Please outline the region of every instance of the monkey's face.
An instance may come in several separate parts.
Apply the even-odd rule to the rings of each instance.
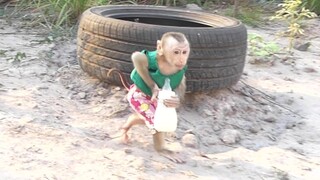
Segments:
[[[182,42],[178,42],[176,39],[172,38],[168,38],[163,44],[163,47],[161,48],[163,56],[169,65],[173,66],[179,70],[183,69],[184,67],[187,63],[188,57],[189,57],[190,49],[189,43],[186,41]]]

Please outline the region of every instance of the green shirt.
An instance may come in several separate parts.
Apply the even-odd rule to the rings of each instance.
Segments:
[[[158,66],[157,57],[157,51],[149,51],[143,50],[142,53],[146,54],[146,55],[148,59],[148,67],[149,73],[154,82],[158,85],[159,88],[162,88],[164,84],[166,76],[170,79],[170,83],[171,87],[173,90],[178,87],[182,80],[185,72],[187,68],[187,66],[186,66],[181,70],[174,74],[168,76],[161,74],[161,73]],[[152,95],[152,91],[151,90],[138,73],[136,69],[134,69],[131,73],[131,78],[134,83],[140,90],[146,94],[151,96]]]

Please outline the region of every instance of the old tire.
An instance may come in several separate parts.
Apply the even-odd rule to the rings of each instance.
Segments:
[[[203,12],[157,6],[101,6],[88,9],[82,15],[79,26],[77,41],[77,54],[80,66],[87,73],[109,83],[121,86],[121,82],[117,74],[111,74],[111,76],[107,76],[109,69],[114,68],[121,70],[130,80],[129,75],[133,68],[130,57],[131,53],[135,51],[140,51],[144,49],[154,50],[157,41],[163,33],[170,31],[176,31],[184,33],[190,42],[191,46],[191,51],[186,74],[187,80],[187,90],[191,92],[202,91],[228,87],[232,85],[238,81],[243,71],[245,61],[247,45],[247,31],[244,25],[238,20],[209,13]]]

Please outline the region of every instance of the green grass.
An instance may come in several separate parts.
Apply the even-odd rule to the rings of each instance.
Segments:
[[[204,8],[209,5],[212,6],[217,3],[223,2],[219,0],[19,0],[17,6],[16,12],[22,12],[25,10],[31,11],[30,16],[31,16],[30,21],[33,26],[40,25],[44,26],[52,30],[58,29],[65,30],[77,24],[79,18],[82,13],[88,8],[93,6],[115,4],[137,4],[158,5],[162,5],[181,6],[185,5],[189,3],[194,3]],[[235,18],[239,19],[247,25],[256,26],[262,23],[262,15],[264,12],[262,8],[258,5],[244,4],[242,6],[240,5],[238,14]],[[229,5],[229,8],[225,11],[225,15],[229,16],[233,16],[234,12],[233,6]],[[320,4],[315,2],[320,0],[304,0],[306,1],[310,1],[312,6]],[[229,0],[225,1],[229,3]],[[1,10],[0,13],[1,16]]]
[[[303,2],[304,6],[313,12],[314,12],[319,15],[320,15],[320,1],[318,0],[304,0]]]
[[[252,26],[257,26],[263,22],[262,19],[263,12],[262,14],[262,12],[263,10],[257,6],[251,6],[253,7],[248,6],[246,7],[239,7],[239,11],[235,18],[239,19],[240,20],[245,24]],[[235,8],[231,7],[227,9],[226,10],[224,14],[227,16],[234,16],[234,9]]]
[[[73,26],[72,25],[76,24],[78,17],[88,8],[93,6],[110,4],[110,0],[20,0],[17,6],[17,11],[26,10],[31,10],[39,15],[32,20],[36,23],[38,22],[43,25],[51,29],[57,28],[58,27],[62,28],[67,27]]]
[[[88,8],[94,6],[114,4],[137,4],[160,5],[171,5],[173,6],[180,5],[184,2],[185,3],[201,3],[201,0],[19,0],[17,6],[16,13],[25,10],[30,10],[35,13],[37,13],[37,17],[34,17],[30,20],[35,24],[39,24],[48,28],[52,30],[55,29],[65,29],[66,27],[70,27],[76,24],[80,15]]]

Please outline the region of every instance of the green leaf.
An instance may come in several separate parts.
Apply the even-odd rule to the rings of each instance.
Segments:
[[[7,50],[0,50],[0,57],[5,57],[6,55]]]
[[[279,52],[280,51],[280,47],[275,43],[271,42],[272,43],[266,44],[265,49],[270,52],[273,53]]]
[[[260,50],[258,51],[257,51],[254,53],[256,56],[263,57],[270,55],[269,52],[268,52],[265,50]]]
[[[17,52],[12,62],[13,63],[20,63],[22,59],[26,58],[26,54],[25,53]]]

